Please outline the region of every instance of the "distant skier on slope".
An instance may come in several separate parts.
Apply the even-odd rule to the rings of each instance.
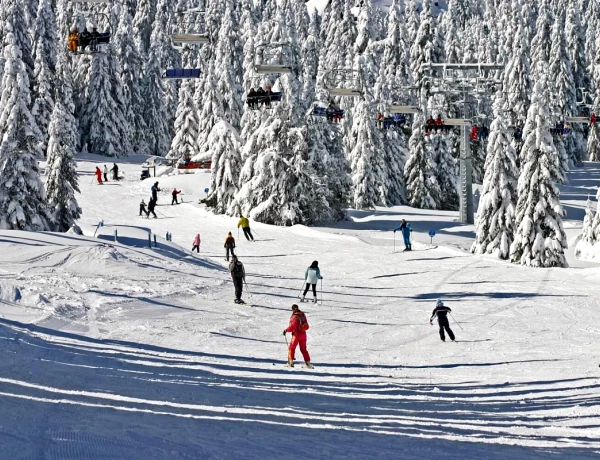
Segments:
[[[303,293],[301,298],[301,302],[305,302],[305,297],[310,287],[312,286],[313,295],[314,297],[313,302],[316,303],[317,299],[316,285],[318,280],[322,280],[323,278],[320,273],[320,270],[318,266],[318,261],[313,261],[310,267],[306,269],[305,273],[305,277],[306,285]]]
[[[158,187],[159,181],[155,182],[151,188],[152,198],[156,203],[157,201],[157,192],[162,190]]]
[[[95,175],[96,175],[97,180],[98,184],[103,184],[102,177],[102,172],[99,167],[96,167]]]
[[[116,163],[113,163],[113,168],[110,169],[111,172],[113,172],[113,180],[118,181],[119,179],[118,173],[119,169]]]
[[[153,198],[151,198],[148,205],[148,212],[147,210],[148,218],[151,213],[155,219],[157,216],[154,211],[154,210],[156,206],[156,200]]]
[[[106,165],[104,165],[103,171],[104,181],[107,182],[108,182],[108,169]]]
[[[441,300],[437,300],[435,308],[430,319],[430,325],[432,325],[433,318],[437,316],[439,327],[439,332],[441,340],[445,342],[445,338],[444,329],[452,341],[455,341],[455,336],[453,332],[450,328],[448,319],[447,314],[451,312],[450,308],[445,306]]]
[[[398,228],[394,229],[394,233],[399,230],[401,230],[403,235],[405,247],[405,251],[410,251],[412,250],[411,239],[411,234],[412,230],[410,224],[405,221],[407,220],[403,219],[402,218],[401,224]]]
[[[235,255],[233,255],[231,263],[229,265],[229,269],[233,281],[235,292],[235,298],[234,302],[240,304],[245,302],[241,298],[243,290],[243,286],[245,279],[245,272],[243,264],[239,261]]]
[[[192,252],[193,252],[195,248],[198,254],[199,252],[199,250],[201,241],[200,234],[197,234],[194,239],[193,242]]]
[[[225,240],[224,247],[226,250],[226,261],[229,261],[230,254],[230,252],[233,257],[236,257],[234,252],[235,246],[235,240],[230,231],[228,235]]]
[[[242,214],[237,225],[238,229],[241,225],[245,238],[249,241],[251,240],[254,241],[253,235],[252,234],[250,228],[249,220],[245,217]]]
[[[171,205],[178,204],[179,204],[178,199],[178,194],[182,193],[181,192],[181,190],[177,190],[175,187],[172,192],[172,201]]]
[[[294,367],[295,353],[296,347],[299,345],[307,368],[314,368],[310,361],[310,356],[306,347],[307,337],[306,331],[310,328],[306,318],[306,315],[300,310],[298,305],[294,304],[292,307],[292,313],[288,328],[284,329],[283,333],[284,337],[288,332],[292,333],[292,337],[288,347],[288,362],[286,367]]]

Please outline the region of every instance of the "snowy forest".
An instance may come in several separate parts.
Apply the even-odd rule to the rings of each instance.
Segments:
[[[248,215],[258,221],[275,225],[318,224],[342,220],[347,208],[364,209],[402,204],[425,209],[458,210],[460,130],[429,127],[430,119],[467,118],[487,135],[472,135],[473,183],[483,184],[473,250],[532,266],[564,266],[565,238],[558,187],[569,169],[581,167],[583,161],[600,161],[600,134],[594,118],[600,103],[600,2],[596,0],[448,0],[446,10],[438,11],[431,0],[393,0],[388,9],[375,8],[371,0],[329,0],[322,14],[308,10],[305,0],[133,0],[81,2],[66,0],[0,0],[1,76],[0,121],[0,228],[66,231],[82,213],[77,203],[78,181],[75,162],[78,154],[91,153],[117,158],[139,153],[173,159],[211,160],[211,187],[205,203],[217,214]],[[485,63],[503,66],[468,100],[452,92],[435,91],[427,71],[430,63]],[[68,49],[69,33],[95,28],[111,37],[96,53],[78,53]],[[263,46],[281,53],[291,72],[256,73],[257,51]],[[341,69],[351,76],[359,97],[334,96],[326,81]],[[281,101],[249,106],[246,94],[259,87],[281,93]],[[418,107],[397,126],[380,122],[393,105]],[[201,31],[207,42],[174,46],[173,35]],[[165,78],[167,69],[200,69],[196,79]],[[316,108],[334,105],[344,114],[340,121],[318,115]],[[40,177],[39,160],[46,160],[45,178]],[[600,240],[600,225],[595,225],[593,238]],[[585,121],[569,124],[565,121],[575,116]]]

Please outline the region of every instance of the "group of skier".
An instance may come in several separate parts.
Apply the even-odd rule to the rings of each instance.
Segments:
[[[118,174],[119,170],[118,166],[115,162],[110,170],[109,170],[105,164],[102,171],[97,165],[94,175],[95,174],[98,184],[103,184],[103,178],[104,182],[108,182],[108,173],[111,172],[113,173],[113,181],[119,181],[119,176]]]
[[[87,27],[80,33],[75,26],[71,31],[68,37],[68,50],[75,54],[81,50],[83,53],[89,45],[91,52],[98,52],[98,44],[103,43],[108,43],[110,39],[110,33],[102,33],[98,32],[97,28],[93,27],[91,32],[87,31]]]

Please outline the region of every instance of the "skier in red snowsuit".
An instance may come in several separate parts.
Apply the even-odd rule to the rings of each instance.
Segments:
[[[294,367],[295,351],[296,347],[299,346],[307,367],[311,368],[313,367],[310,361],[310,357],[306,347],[307,336],[306,332],[309,328],[309,326],[305,315],[299,308],[295,303],[292,307],[292,314],[288,328],[283,331],[284,337],[288,332],[292,333],[292,339],[289,344],[288,351],[288,360],[287,367]]]
[[[100,167],[96,167],[96,169],[95,174],[97,178],[98,184],[102,184],[103,183],[102,178],[102,171],[98,168]]]

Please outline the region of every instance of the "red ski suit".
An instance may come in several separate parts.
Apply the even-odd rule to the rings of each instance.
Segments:
[[[101,170],[97,167],[96,168],[95,175],[96,175],[98,183],[101,184],[102,184],[102,174]]]
[[[292,338],[289,344],[288,355],[288,360],[294,361],[295,357],[295,350],[298,345],[305,361],[310,362],[310,356],[306,348],[307,336],[306,331],[301,327],[304,323],[308,327],[306,317],[303,312],[297,311],[291,315],[289,326],[285,331],[292,333]]]

